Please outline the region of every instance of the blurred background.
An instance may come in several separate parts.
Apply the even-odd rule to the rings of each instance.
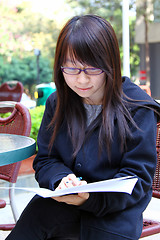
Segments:
[[[60,30],[68,19],[75,15],[88,14],[96,14],[102,16],[110,22],[115,30],[119,44],[122,67],[122,74],[126,74],[125,68],[128,67],[127,76],[156,100],[160,102],[160,0],[0,0],[0,101],[4,101],[3,96],[9,94],[10,85],[14,90],[19,82],[22,88],[17,93],[21,95],[18,101],[25,105],[29,110],[32,122],[30,137],[34,138],[37,142],[37,135],[44,112],[46,100],[50,94],[56,90],[53,80],[53,67],[56,43]],[[35,156],[23,161],[20,169],[17,186],[28,186],[32,187],[37,186],[34,177],[34,172],[32,166],[33,160]],[[20,213],[24,208],[32,196],[23,193],[15,195],[19,204],[18,209]],[[157,210],[158,203],[153,202],[147,213],[149,217],[153,215],[153,219],[159,219],[159,209]],[[4,221],[12,220],[10,212],[6,212],[1,209],[0,219],[4,224]],[[5,235],[0,230],[0,239],[5,240]],[[9,113],[0,113],[0,117],[7,117]],[[149,240],[159,239],[159,233],[157,238],[145,238]],[[126,60],[125,55],[128,55],[128,59]]]
[[[26,93],[30,98],[35,100],[35,94],[36,86],[42,83],[48,83],[52,82],[53,68],[55,49],[57,38],[60,30],[65,22],[74,15],[91,13],[100,15],[110,21],[114,28],[118,39],[121,53],[122,67],[123,65],[123,55],[122,36],[123,32],[122,25],[122,1],[118,0],[113,1],[109,0],[44,0],[0,0],[0,85],[4,82],[14,80],[22,82]],[[160,70],[159,66],[160,56],[160,0],[129,0],[129,16],[130,60],[130,76],[132,80],[141,85],[148,85],[151,89],[151,93],[154,98],[160,99],[160,87],[159,80]]]
[[[97,14],[110,21],[116,33],[119,43],[122,66],[122,74],[124,69],[123,63],[125,50],[124,49],[125,43],[123,34],[124,30],[122,20],[126,13],[129,23],[129,60],[127,63],[129,66],[129,75],[132,81],[137,84],[156,100],[160,100],[160,69],[159,65],[160,59],[160,0],[93,0],[10,0],[0,0],[0,85],[6,82],[20,81],[23,85],[24,91],[22,95],[21,102],[31,110],[31,115],[37,116],[38,122],[41,121],[46,100],[49,95],[56,90],[55,86],[52,80],[54,72],[53,71],[54,57],[57,38],[61,28],[68,19],[75,15],[82,14]],[[129,4],[129,14],[123,11],[123,7]]]

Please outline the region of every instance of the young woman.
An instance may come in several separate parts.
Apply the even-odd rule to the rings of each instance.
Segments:
[[[40,186],[55,190],[102,180],[134,175],[138,177],[138,181],[131,195],[123,193],[104,192],[100,193],[81,193],[46,199],[36,196],[31,201],[22,214],[14,229],[6,240],[22,240],[54,239],[61,237],[60,239],[101,240],[138,240],[141,234],[143,222],[142,215],[152,196],[152,181],[156,165],[156,133],[157,113],[159,109],[159,105],[137,86],[126,77],[121,77],[121,70],[119,49],[115,33],[110,24],[103,18],[93,15],[74,17],[68,21],[60,33],[57,43],[54,67],[54,79],[57,89],[56,93],[51,94],[46,103],[46,107],[38,136],[38,144],[39,150],[34,162],[35,176]],[[80,182],[77,177],[83,177]]]

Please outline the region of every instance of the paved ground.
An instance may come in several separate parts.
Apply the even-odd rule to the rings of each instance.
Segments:
[[[20,215],[23,210],[28,203],[32,198],[34,195],[34,193],[21,191],[20,190],[16,190],[15,192],[15,196],[17,205],[17,210],[19,214]],[[16,186],[37,187],[38,185],[34,178],[34,174],[30,174],[30,175],[23,176],[19,176],[17,181]],[[5,223],[14,223],[14,221],[11,210],[9,205],[7,205],[4,209],[0,209],[0,224]],[[0,231],[0,240],[4,240],[9,233],[8,231]],[[2,199],[8,200],[8,199],[6,195],[6,190],[1,190],[1,192],[0,196],[4,198]],[[4,184],[2,182],[1,180],[0,184]]]
[[[145,212],[144,213],[144,217],[146,218],[160,221],[160,200],[158,199],[153,198],[150,203]],[[17,209],[19,213],[20,215],[21,213],[27,204],[34,195],[34,193],[25,192],[16,190],[16,193]],[[19,186],[35,187],[38,186],[34,178],[34,174],[31,174],[27,176],[21,176],[19,177],[16,185]],[[14,223],[13,218],[10,210],[10,206],[5,207],[7,208],[1,209],[0,210],[0,223]],[[160,240],[160,234],[154,234],[156,235],[151,235],[153,236],[142,238],[145,240]],[[6,236],[10,233],[8,232],[0,231],[0,240],[5,240]],[[1,196],[6,197],[5,196],[5,192],[3,193],[1,190]]]

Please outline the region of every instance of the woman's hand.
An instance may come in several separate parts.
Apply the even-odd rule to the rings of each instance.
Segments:
[[[51,197],[55,200],[59,202],[64,202],[68,204],[79,206],[85,202],[89,197],[89,193],[77,193],[79,194],[74,194],[66,195],[58,197]],[[78,186],[87,184],[87,182],[83,180],[80,181],[74,174],[69,174],[69,175],[63,178],[58,186],[55,190],[58,190],[68,188],[75,186]]]

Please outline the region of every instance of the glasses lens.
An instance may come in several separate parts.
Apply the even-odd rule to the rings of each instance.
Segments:
[[[95,68],[86,68],[85,71],[86,74],[91,75],[98,75],[102,73],[103,71],[101,69]]]
[[[72,75],[76,75],[79,74],[79,70],[80,69],[76,68],[63,67],[61,68],[64,73]]]

